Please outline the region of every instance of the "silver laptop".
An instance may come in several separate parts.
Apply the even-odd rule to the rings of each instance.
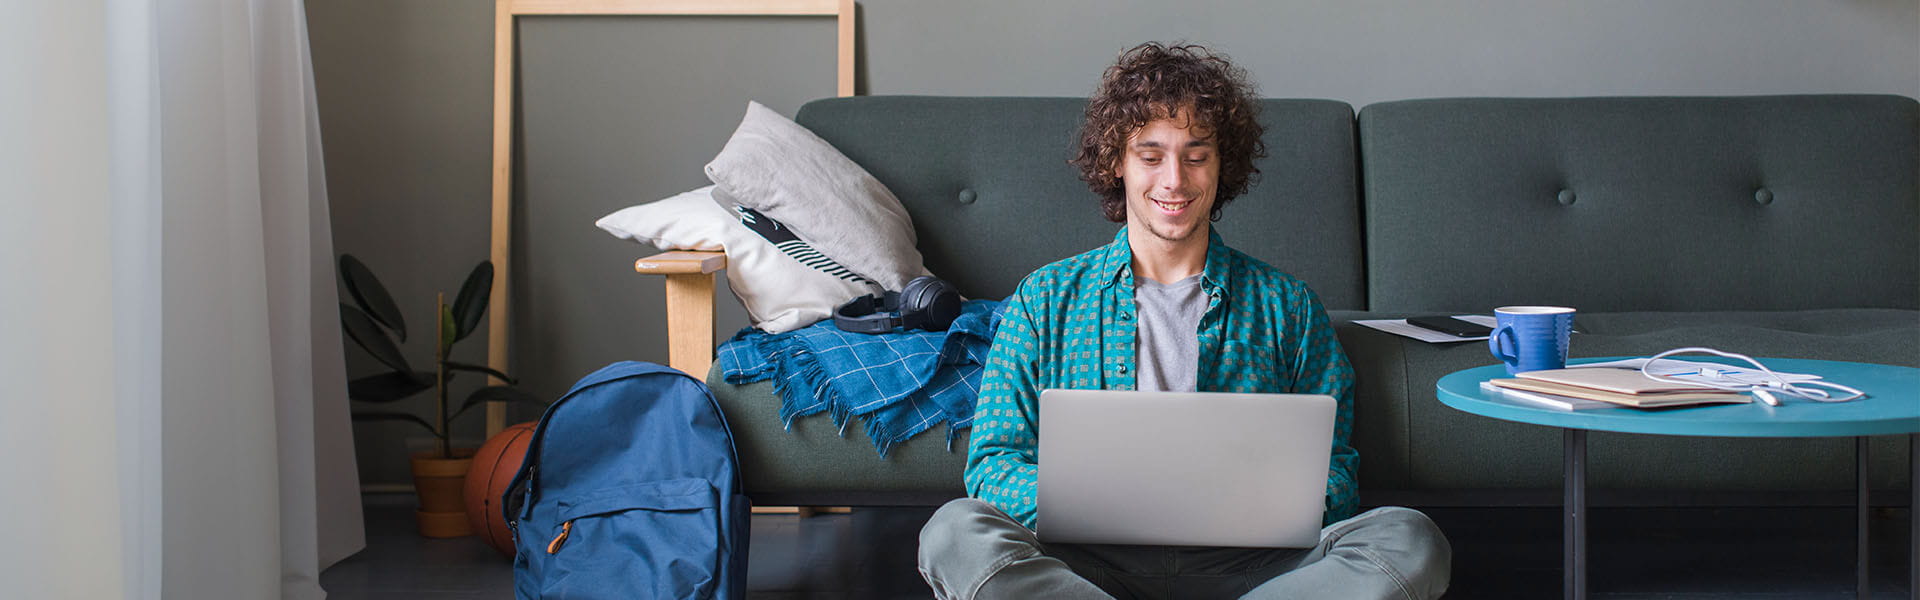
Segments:
[[[1317,543],[1324,510],[1336,401],[1325,395],[1150,392],[1048,389],[1039,398],[1040,417],[1037,534],[1045,542],[1243,547],[1310,547]]]

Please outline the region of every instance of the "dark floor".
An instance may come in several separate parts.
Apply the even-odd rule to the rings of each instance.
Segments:
[[[1598,508],[1592,512],[1589,571],[1596,599],[1793,598],[1854,598],[1854,514],[1851,508],[1747,508]],[[802,519],[788,514],[753,517],[749,585],[754,599],[930,598],[914,567],[915,539],[931,509],[863,509],[851,515],[824,515]],[[369,496],[367,505],[368,549],[324,572],[320,581],[333,600],[394,599],[499,599],[512,597],[511,563],[473,538],[429,541],[412,534],[410,496]],[[1561,595],[1561,523],[1558,508],[1435,508],[1425,510],[1446,532],[1455,550],[1453,582],[1447,598],[1553,598]],[[1876,598],[1907,598],[1908,510],[1881,508],[1873,512],[1871,577]]]

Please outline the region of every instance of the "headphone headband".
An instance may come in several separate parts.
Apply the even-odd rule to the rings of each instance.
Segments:
[[[903,291],[857,297],[837,307],[833,315],[834,324],[841,330],[858,333],[886,333],[898,328],[944,331],[959,314],[961,300],[957,290],[950,284],[933,276],[922,276],[910,281]]]
[[[843,304],[836,309],[833,315],[834,324],[840,329],[847,332],[874,334],[889,332],[901,325],[901,319],[897,311],[898,293],[888,292],[883,295],[867,295],[857,297]]]

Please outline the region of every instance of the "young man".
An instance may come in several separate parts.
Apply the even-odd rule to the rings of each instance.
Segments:
[[[1446,590],[1451,550],[1434,523],[1415,510],[1387,507],[1356,516],[1355,452],[1348,444],[1352,420],[1352,370],[1317,299],[1303,283],[1228,246],[1210,227],[1227,203],[1246,190],[1263,147],[1255,97],[1243,71],[1202,47],[1147,44],[1128,50],[1106,74],[1088,109],[1077,164],[1109,220],[1126,223],[1110,245],[1042,267],[1024,280],[1008,301],[988,364],[971,439],[965,481],[970,497],[943,505],[921,532],[920,570],[939,598],[1245,597],[1250,598],[1432,598]],[[1052,388],[1331,394],[1339,401],[1327,487],[1327,525],[1312,549],[1271,549],[1042,544],[1035,535],[1039,390]]]

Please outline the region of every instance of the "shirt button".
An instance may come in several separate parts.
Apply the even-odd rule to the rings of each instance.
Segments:
[[[1122,321],[1126,321],[1131,320],[1132,316],[1130,312],[1122,312],[1119,316]]]
[[[1128,372],[1128,368],[1125,364],[1118,365],[1118,372],[1123,373],[1123,374]]]

